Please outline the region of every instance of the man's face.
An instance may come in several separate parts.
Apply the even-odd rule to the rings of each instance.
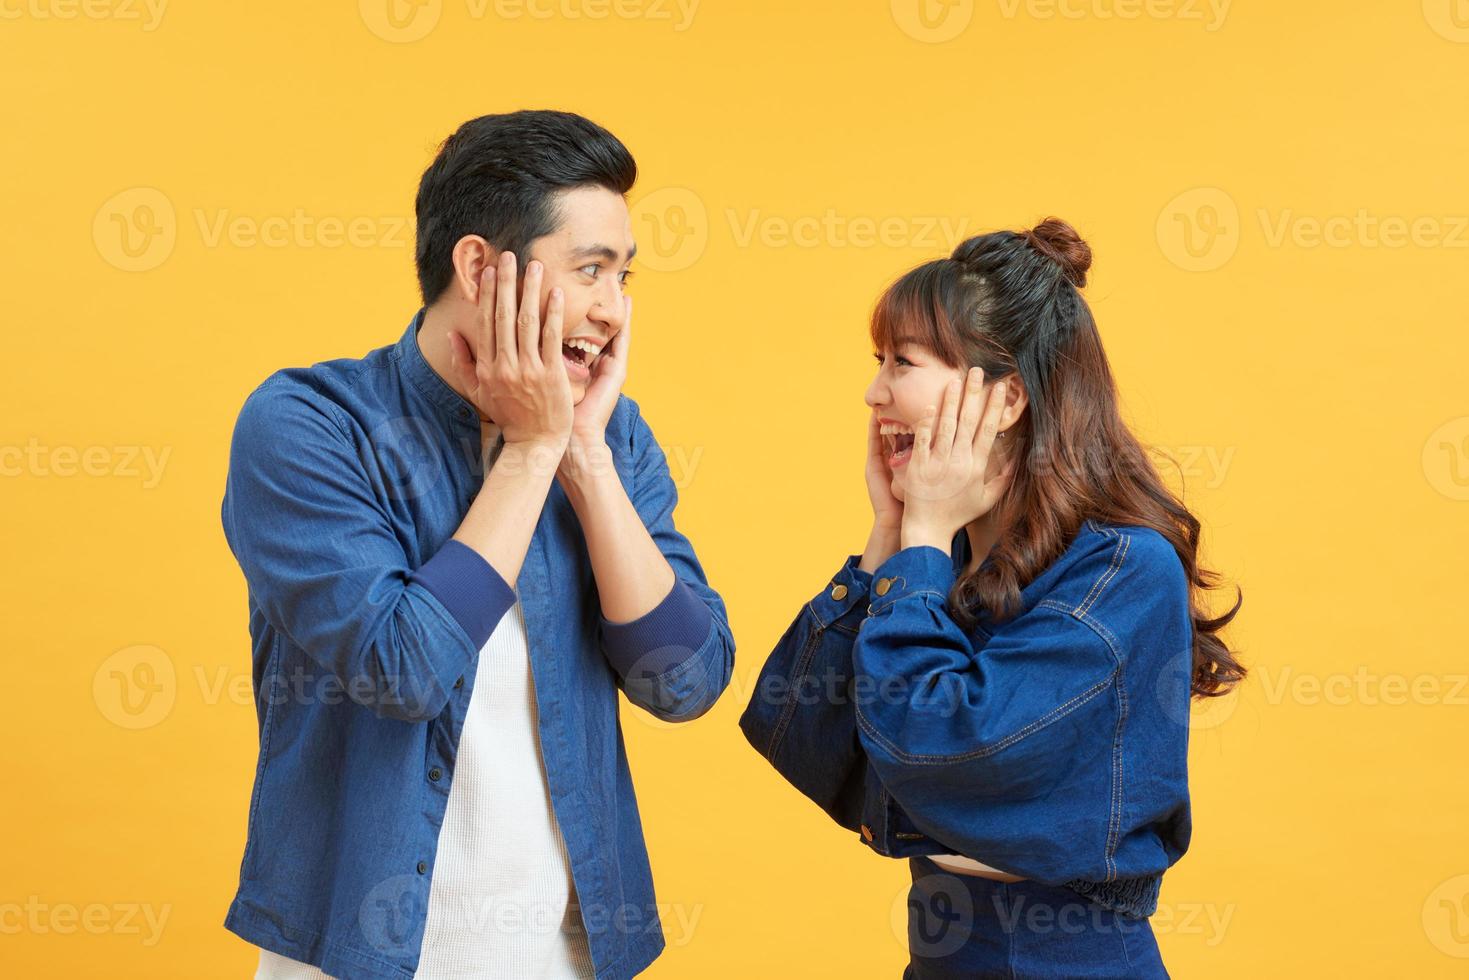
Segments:
[[[630,274],[628,268],[635,252],[628,208],[620,195],[601,187],[582,187],[556,193],[554,206],[561,219],[557,230],[532,242],[526,256],[517,256],[517,264],[522,271],[531,259],[542,262],[544,270],[540,300],[543,317],[552,287],[560,287],[564,293],[563,355],[575,405],[584,398],[598,355],[626,323],[623,289]]]

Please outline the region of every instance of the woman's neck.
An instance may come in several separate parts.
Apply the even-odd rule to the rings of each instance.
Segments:
[[[978,520],[966,526],[966,531],[970,547],[970,559],[964,571],[967,575],[976,570],[986,557],[999,537],[999,529],[994,522],[995,513],[993,510]]]

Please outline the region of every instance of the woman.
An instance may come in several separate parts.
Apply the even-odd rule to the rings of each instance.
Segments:
[[[1240,606],[1211,619],[1201,601],[1217,578],[1198,564],[1199,523],[1166,488],[1118,413],[1114,384],[1091,311],[1082,296],[1091,251],[1067,223],[1052,218],[1030,231],[983,234],[902,276],[879,300],[870,326],[879,368],[865,399],[872,410],[866,476],[875,520],[863,554],[850,556],[827,587],[805,606],[769,658],[741,725],[753,745],[793,784],[880,854],[909,858],[913,881],[908,903],[910,963],[904,977],[1167,977],[1147,919],[1156,908],[1162,873],[1184,854],[1192,830],[1186,772],[1189,698],[1222,695],[1246,673],[1217,635]]]

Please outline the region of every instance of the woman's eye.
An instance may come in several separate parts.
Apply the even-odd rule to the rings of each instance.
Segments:
[[[899,355],[896,359],[900,366],[912,366],[912,362],[906,358]]]

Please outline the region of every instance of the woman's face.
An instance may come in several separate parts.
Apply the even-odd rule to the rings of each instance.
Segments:
[[[888,465],[893,474],[892,489],[894,496],[900,501],[905,499],[905,471],[911,456],[914,429],[927,406],[941,406],[945,387],[953,380],[965,378],[965,370],[945,364],[926,348],[912,343],[900,343],[894,349],[877,352],[878,372],[865,394],[866,404],[872,409],[880,424]]]

